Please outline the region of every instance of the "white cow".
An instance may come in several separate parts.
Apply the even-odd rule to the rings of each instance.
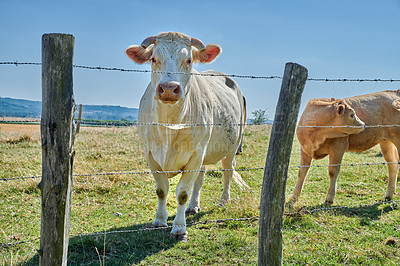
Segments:
[[[200,209],[200,192],[204,179],[205,169],[204,165],[214,164],[222,160],[222,168],[232,170],[223,172],[224,188],[218,205],[223,205],[230,200],[230,184],[232,177],[237,183],[247,186],[238,173],[234,171],[235,162],[234,157],[241,144],[246,116],[245,109],[245,100],[236,82],[230,77],[218,72],[212,71],[198,72],[193,69],[193,63],[197,62],[204,63],[212,62],[221,52],[220,46],[213,44],[205,45],[199,40],[180,33],[168,32],[146,38],[140,46],[136,45],[130,46],[126,51],[127,55],[135,62],[141,64],[149,61],[152,65],[151,81],[141,99],[138,118],[139,125],[138,132],[144,146],[145,157],[152,171],[183,171],[176,189],[176,196],[178,204],[177,214],[174,220],[171,235],[178,240],[186,241],[187,237],[185,211],[185,207],[192,189],[193,193],[186,211],[188,213],[197,213]],[[158,198],[158,206],[153,227],[166,227],[168,215],[166,205],[166,200],[169,189],[169,178],[176,176],[177,172],[171,173],[155,173],[156,191]]]

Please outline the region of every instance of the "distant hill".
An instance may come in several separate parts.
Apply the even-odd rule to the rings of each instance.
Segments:
[[[100,105],[82,105],[82,119],[108,120],[121,120],[136,121],[138,116],[138,108],[130,108],[118,106]],[[78,114],[75,115],[78,117]]]
[[[100,105],[83,105],[82,114],[82,119],[107,120],[122,120],[135,121],[137,120],[138,110],[137,108],[130,108],[118,106]],[[0,117],[12,117],[35,118],[41,118],[41,113],[42,107],[40,101],[34,101],[18,99],[0,97]],[[78,118],[78,112],[75,117]]]
[[[0,97],[0,116],[15,117],[30,117],[39,118],[41,115],[41,109],[42,111],[41,102],[39,101],[35,101],[25,100],[19,99],[5,98]]]

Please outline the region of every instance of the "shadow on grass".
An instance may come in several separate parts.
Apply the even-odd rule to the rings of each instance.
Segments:
[[[135,225],[127,227],[113,228],[108,231],[106,235],[101,232],[97,235],[77,236],[70,238],[68,250],[68,265],[102,265],[104,259],[104,264],[113,265],[138,264],[149,256],[169,249],[175,246],[178,242],[170,238],[170,234],[171,228],[166,228],[154,230],[145,230],[152,227],[150,223]],[[200,220],[208,212],[201,212],[195,215],[187,216],[188,229],[193,222],[194,223]],[[39,265],[39,256],[35,255],[32,259],[21,265]],[[167,221],[172,221],[175,216],[170,216]],[[190,240],[190,229],[189,231],[189,242]],[[130,231],[128,232],[117,232],[119,231]]]
[[[326,212],[335,214],[337,216],[357,217],[361,219],[361,225],[368,225],[371,221],[379,219],[383,213],[389,213],[399,208],[400,206],[396,202],[390,201],[392,202],[381,202],[370,205],[363,205],[347,207],[348,206],[333,206],[325,204],[299,208],[297,212],[294,212],[291,216],[295,219],[291,219],[292,223],[296,221],[301,220],[302,215],[306,214],[310,214],[315,215],[319,213]]]

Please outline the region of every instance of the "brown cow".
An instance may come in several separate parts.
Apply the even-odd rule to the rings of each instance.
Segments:
[[[332,204],[336,193],[336,181],[341,167],[335,164],[340,164],[345,151],[363,152],[379,144],[383,155],[388,164],[389,175],[388,180],[388,186],[385,198],[390,201],[395,193],[399,159],[400,143],[400,127],[373,127],[379,125],[400,125],[400,90],[396,91],[387,91],[352,97],[341,100],[329,99],[314,99],[309,101],[300,119],[297,131],[297,136],[301,146],[301,165],[306,167],[300,167],[297,182],[290,203],[295,203],[300,195],[305,178],[310,166],[312,159],[321,159],[329,155],[329,167],[330,185],[325,203]],[[340,126],[331,128],[327,127],[312,128],[308,126]],[[354,127],[339,127],[341,126],[356,126]]]

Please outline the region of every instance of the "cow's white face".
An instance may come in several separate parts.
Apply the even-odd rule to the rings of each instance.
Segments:
[[[191,78],[192,66],[193,62],[191,45],[189,46],[179,42],[162,42],[154,46],[152,55],[150,59],[152,66],[152,76],[151,80],[154,91],[154,98],[157,100],[167,104],[174,104],[179,101],[184,99],[188,84]]]
[[[164,104],[173,105],[180,101],[183,101],[188,90],[191,76],[193,62],[207,63],[211,62],[220,54],[221,49],[218,45],[210,44],[206,46],[199,40],[180,33],[169,32],[158,34],[160,35],[150,37],[144,40],[141,46],[135,45],[129,47],[126,51],[127,55],[135,62],[141,64],[147,62],[151,62],[152,66],[152,77],[151,84],[154,91],[154,98],[158,101]]]

